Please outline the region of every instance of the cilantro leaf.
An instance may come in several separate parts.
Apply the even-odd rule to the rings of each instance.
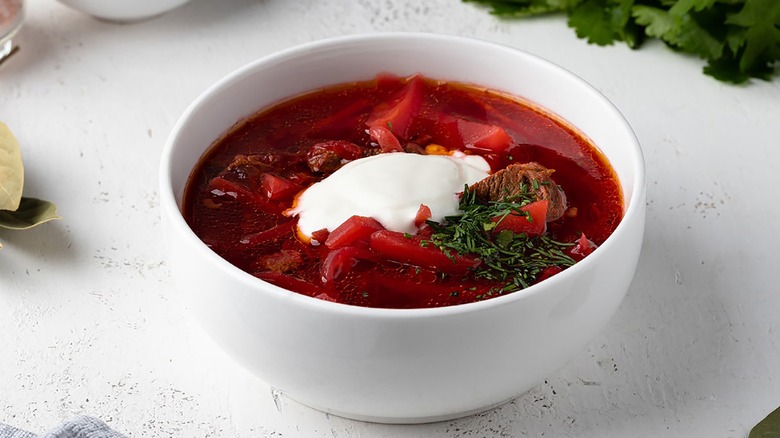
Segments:
[[[633,8],[632,12],[638,24],[643,25],[648,36],[657,37],[672,47],[694,54],[706,59],[717,59],[721,57],[725,43],[715,38],[695,21],[690,14],[676,15],[668,11],[653,7],[639,5]]]
[[[730,82],[736,84],[741,84],[747,82],[751,77],[739,69],[738,61],[733,58],[719,58],[721,59],[710,60],[703,70],[704,73],[717,79],[724,82]]]
[[[743,7],[738,13],[731,15],[726,19],[726,23],[746,27],[744,52],[742,52],[739,62],[740,70],[747,73],[756,69],[762,70],[780,58],[780,2],[776,0],[746,0]]]
[[[678,0],[673,4],[669,10],[671,14],[680,16],[690,11],[691,10],[700,11],[711,8],[716,2],[716,0]]]
[[[507,17],[519,17],[545,14],[563,11],[580,1],[578,0],[464,0],[465,2],[478,3],[489,7],[492,14]]]
[[[638,46],[641,42],[641,31],[631,19],[631,7],[634,0],[584,0],[570,10],[568,23],[569,27],[574,28],[578,37],[585,39],[590,43],[603,46],[612,44],[617,41],[622,41],[633,48]]]

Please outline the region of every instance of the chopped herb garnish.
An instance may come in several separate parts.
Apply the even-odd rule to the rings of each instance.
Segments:
[[[537,200],[536,196],[524,183],[517,194],[498,201],[482,202],[473,191],[466,187],[461,197],[459,208],[463,214],[445,217],[443,222],[427,221],[434,231],[428,240],[434,245],[447,252],[454,251],[460,254],[472,254],[478,256],[482,262],[474,271],[475,277],[496,282],[505,285],[476,298],[481,299],[497,294],[501,294],[522,289],[534,283],[547,268],[556,267],[567,268],[576,262],[563,251],[574,244],[559,242],[546,235],[530,236],[525,233],[516,233],[509,229],[493,232],[495,226],[509,214],[530,216],[520,208]]]

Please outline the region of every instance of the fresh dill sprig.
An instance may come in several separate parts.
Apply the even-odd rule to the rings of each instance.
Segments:
[[[572,265],[576,262],[563,251],[574,244],[559,242],[546,235],[530,236],[525,233],[516,233],[506,228],[495,233],[494,229],[503,218],[510,214],[529,215],[520,208],[538,199],[532,190],[522,184],[518,194],[496,201],[482,202],[473,190],[466,187],[461,197],[459,207],[462,214],[444,217],[443,222],[427,221],[434,231],[428,240],[434,245],[445,251],[454,251],[460,254],[472,254],[478,256],[482,262],[474,271],[476,277],[503,284],[500,293],[520,290],[533,284],[546,269],[552,267],[564,268]]]

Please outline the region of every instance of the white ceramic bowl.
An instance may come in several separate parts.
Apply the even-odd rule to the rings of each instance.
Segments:
[[[58,0],[62,3],[79,11],[103,20],[122,22],[136,21],[154,17],[180,6],[191,0]]]
[[[645,179],[643,158],[634,133],[619,112],[606,98],[576,76],[544,60],[516,49],[475,40],[429,34],[374,34],[314,42],[262,58],[242,68],[213,85],[190,106],[176,124],[165,146],[161,166],[161,204],[165,235],[170,243],[169,266],[184,298],[206,331],[235,359],[274,388],[303,403],[337,415],[372,421],[409,423],[442,420],[470,414],[503,403],[533,388],[584,348],[616,311],[633,277],[643,237],[645,213]],[[431,77],[473,83],[519,95],[553,111],[587,134],[610,160],[621,182],[625,198],[625,216],[613,235],[589,257],[562,273],[522,291],[481,302],[444,308],[403,310],[363,308],[317,300],[270,285],[230,265],[205,246],[186,224],[180,212],[182,193],[189,173],[207,147],[238,120],[282,99],[325,85],[372,78],[376,73],[387,71],[400,75],[421,73]]]

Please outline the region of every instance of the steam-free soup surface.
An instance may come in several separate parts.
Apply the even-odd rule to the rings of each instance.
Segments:
[[[193,171],[185,191],[184,215],[191,228],[210,248],[235,266],[261,279],[305,295],[352,305],[395,308],[435,307],[467,303],[505,295],[558,273],[585,257],[608,238],[623,216],[623,201],[615,174],[597,148],[564,121],[518,98],[466,84],[438,81],[418,76],[406,78],[382,75],[373,80],[339,85],[307,93],[262,110],[238,124],[211,146]],[[488,246],[475,250],[448,233],[467,234],[480,227],[477,238]],[[519,244],[542,248],[530,253],[528,267],[516,253]],[[483,226],[459,221],[490,217],[498,208],[505,208],[503,217],[485,219]],[[463,170],[463,183],[450,181],[449,164]],[[496,249],[514,252],[512,262],[490,256]],[[523,175],[523,186],[510,194],[505,185],[518,179],[512,176]],[[408,161],[392,154],[414,154]],[[387,217],[400,218],[392,225]]]

